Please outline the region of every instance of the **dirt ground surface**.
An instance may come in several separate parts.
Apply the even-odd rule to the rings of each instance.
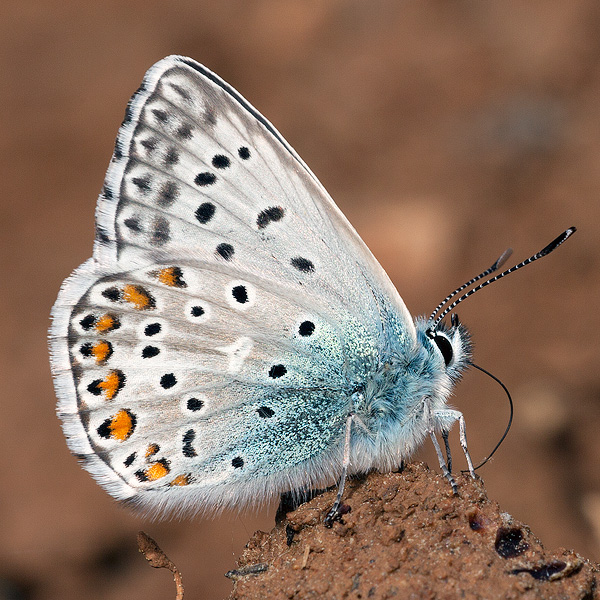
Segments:
[[[459,481],[459,496],[453,496],[447,482],[439,475],[431,473],[421,464],[408,466],[402,473],[372,474],[362,481],[351,482],[345,500],[348,513],[330,529],[323,527],[323,519],[335,497],[335,491],[324,494],[287,515],[271,533],[258,532],[252,537],[235,570],[229,574],[236,584],[229,600],[314,598],[391,599],[411,600],[422,598],[480,600],[538,599],[543,600],[592,600],[600,597],[598,589],[599,566],[568,550],[547,551],[529,529],[487,498],[483,485],[464,475]]]
[[[149,65],[171,53],[189,55],[221,75],[273,122],[321,180],[389,274],[413,314],[427,314],[451,290],[490,264],[508,245],[515,249],[514,260],[529,256],[570,225],[579,226],[576,235],[551,256],[493,286],[463,304],[458,314],[473,335],[476,362],[502,379],[515,399],[515,426],[495,458],[480,471],[489,497],[539,536],[546,548],[567,548],[592,561],[600,561],[600,342],[598,322],[600,285],[600,4],[594,0],[508,0],[504,2],[409,0],[254,1],[146,0],[89,2],[26,0],[2,3],[0,23],[0,205],[2,344],[0,348],[0,446],[5,476],[0,491],[0,600],[172,598],[170,574],[150,570],[136,548],[136,534],[141,528],[156,539],[184,574],[187,598],[225,599],[233,584],[226,577],[255,530],[270,531],[277,506],[210,518],[155,523],[116,504],[80,467],[68,451],[56,415],[46,344],[49,313],[63,279],[92,253],[95,204],[127,102]],[[508,411],[504,394],[493,381],[472,370],[457,387],[452,403],[465,414],[471,453],[477,461],[487,455],[504,429]],[[523,527],[530,554],[504,560],[489,545],[502,520],[497,514],[485,534],[465,528],[465,514],[447,499],[431,519],[448,510],[471,544],[483,539],[495,565],[527,565],[560,558],[556,551],[544,554]],[[346,524],[322,533],[339,545],[348,541],[343,528],[359,525],[363,508],[345,517]],[[303,524],[289,552],[304,552],[309,526]],[[309,574],[321,557],[313,546],[298,577]],[[537,586],[567,586],[566,579],[542,584],[521,573],[513,580]],[[438,465],[429,443],[414,458]],[[463,468],[456,430],[450,436],[458,469]],[[395,474],[396,501],[411,490]],[[401,552],[387,561],[409,553],[407,539],[389,544]],[[583,582],[592,569],[586,566],[567,579]],[[369,595],[362,574],[354,591]],[[339,555],[344,574],[351,568]]]

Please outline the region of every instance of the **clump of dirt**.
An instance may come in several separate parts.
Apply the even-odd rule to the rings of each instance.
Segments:
[[[229,600],[296,598],[416,599],[421,598],[509,599],[518,598],[553,600],[598,598],[597,582],[600,566],[568,550],[547,551],[527,526],[501,511],[497,503],[488,499],[482,481],[459,476],[459,496],[453,496],[448,482],[422,464],[406,466],[402,473],[374,474],[349,481],[344,499],[350,510],[328,530],[322,520],[334,501],[335,490],[327,491],[286,515],[270,533],[255,532],[234,570],[227,575],[236,582]]]

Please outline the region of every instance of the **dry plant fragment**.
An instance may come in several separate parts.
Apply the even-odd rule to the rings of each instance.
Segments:
[[[265,572],[268,570],[269,565],[265,563],[259,563],[228,571],[225,575],[226,577],[235,581],[236,580],[242,577],[253,574],[257,574]]]
[[[304,550],[301,568],[304,569],[307,567],[308,559],[310,552],[311,549],[309,544],[307,544]]]
[[[137,540],[139,550],[153,568],[165,568],[171,571],[173,574],[176,587],[176,600],[183,600],[184,596],[184,590],[181,573],[176,566],[166,555],[154,540],[143,531],[138,531]]]

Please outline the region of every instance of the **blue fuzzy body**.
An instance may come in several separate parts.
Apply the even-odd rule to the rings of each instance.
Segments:
[[[351,444],[351,471],[360,471],[375,467],[385,469],[398,467],[402,459],[409,457],[429,433],[432,426],[435,431],[448,429],[453,424],[442,417],[436,417],[436,412],[445,409],[454,383],[466,368],[470,357],[470,344],[467,330],[460,325],[446,332],[455,351],[454,361],[447,367],[437,347],[426,333],[428,324],[423,318],[415,319],[414,337],[402,322],[394,318],[394,311],[389,311],[386,315],[382,344],[377,363],[364,377],[363,392],[354,408],[358,425],[354,428]],[[426,406],[432,415],[433,423],[428,422]]]

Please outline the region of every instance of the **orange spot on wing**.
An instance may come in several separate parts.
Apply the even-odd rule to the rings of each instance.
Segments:
[[[107,400],[112,400],[123,386],[125,378],[122,372],[116,370],[110,372],[103,381],[101,381],[98,385],[104,392]]]
[[[146,451],[145,455],[146,459],[154,455],[159,451],[159,445],[154,443],[149,445]]]
[[[185,283],[182,278],[182,270],[178,267],[170,267],[159,270],[156,274],[159,281],[164,284],[171,287],[187,287]]]
[[[190,484],[191,483],[191,479],[190,475],[186,474],[182,474],[174,478],[169,484],[171,486],[186,486]]]
[[[170,469],[167,462],[164,460],[155,463],[145,470],[144,473],[145,476],[148,481],[153,481],[161,478],[165,476],[169,473]]]
[[[105,361],[110,355],[112,350],[110,344],[105,341],[101,341],[92,347],[92,353],[97,363],[101,363]]]
[[[154,308],[155,304],[155,301],[148,291],[147,291],[140,286],[128,284],[123,287],[123,299],[128,302],[134,305],[135,308],[139,310],[145,310]]]
[[[130,437],[135,427],[135,417],[126,409],[120,409],[111,419],[108,428],[110,431],[110,437],[118,441],[124,441]]]
[[[106,332],[115,329],[119,326],[118,322],[116,318],[109,314],[105,314],[99,318],[95,324],[95,328],[100,332]]]

